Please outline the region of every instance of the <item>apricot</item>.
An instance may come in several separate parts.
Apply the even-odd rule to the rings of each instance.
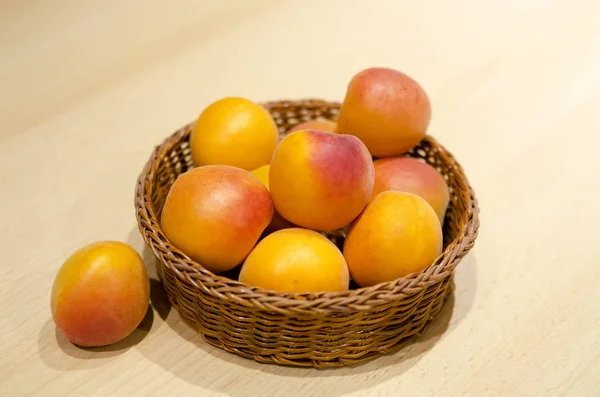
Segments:
[[[350,226],[344,243],[343,250],[352,278],[358,285],[365,287],[394,280],[412,273],[421,271],[429,266],[442,251],[443,242],[441,225],[433,208],[421,197],[411,193],[395,191],[385,191],[375,196],[367,205],[362,213]]]
[[[148,309],[149,303],[149,279],[143,260],[133,248],[124,243],[113,241],[99,241],[85,246],[74,252],[61,266],[55,278],[51,292],[51,310],[54,322],[58,330],[70,341],[78,346],[95,347],[109,345],[126,338],[140,324]]]
[[[300,130],[306,129],[310,129],[325,132],[335,133],[337,127],[337,123],[333,121],[325,119],[312,119],[314,120],[309,120],[299,124],[293,127],[288,131],[289,133]]]
[[[291,228],[277,231],[267,236],[259,242],[243,263],[239,277],[240,281],[249,285],[280,292],[324,292],[343,291],[349,289],[349,271],[344,257],[338,248],[329,240],[318,232],[300,228]]]
[[[270,164],[266,164],[266,165],[261,166],[251,171],[252,174],[256,176],[267,189],[269,189],[269,176]]]
[[[277,230],[294,227],[294,225],[285,219],[275,210],[271,222],[264,232],[271,233]],[[269,175],[270,165],[268,164],[251,171],[263,184],[269,190]]]
[[[273,206],[268,190],[251,172],[235,167],[224,165],[208,165],[192,169],[178,177],[170,189],[165,202],[161,218],[162,229],[167,238],[193,260],[216,273],[227,271],[240,264],[256,243],[264,230],[270,224],[273,214]]]
[[[444,178],[435,168],[423,161],[410,157],[399,157],[378,159],[374,161],[375,177],[373,196],[388,190],[395,190],[412,193],[416,194],[425,199],[434,209],[442,225],[449,202],[449,191],[448,186]]]
[[[276,124],[268,111],[260,105],[245,98],[235,97],[227,97],[210,104],[199,116],[190,135],[190,149],[193,162],[197,165],[230,165],[247,170],[251,170],[270,162],[274,150],[279,140],[278,130]]]
[[[403,154],[418,144],[425,135],[431,118],[431,108],[429,99],[425,91],[416,81],[399,71],[383,67],[365,69],[354,76],[348,85],[338,118],[338,133],[354,135],[363,141],[373,156],[380,157],[385,157]]]
[[[280,143],[274,153],[269,174],[271,194],[275,208],[283,217],[292,223],[305,228],[323,231],[341,228],[351,222],[362,210],[370,199],[374,182],[374,171],[372,158],[364,144],[355,136],[334,134],[311,130],[300,130],[287,135]]]

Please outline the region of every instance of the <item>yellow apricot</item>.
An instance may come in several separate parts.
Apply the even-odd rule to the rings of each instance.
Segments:
[[[270,163],[273,152],[278,143],[279,137],[276,124],[268,111],[260,105],[245,98],[235,97],[226,97],[211,104],[200,114],[193,128],[190,138],[190,149],[193,161],[197,165],[229,165],[241,168],[249,171],[262,165]]]
[[[347,264],[340,250],[329,240],[318,232],[300,228],[290,228],[277,231],[267,236],[256,245],[244,262],[239,276],[239,280],[249,285],[280,292],[311,292],[341,291],[349,289],[349,276]]]
[[[383,191],[372,199],[361,214],[350,226],[344,244],[343,251],[353,280],[361,286],[365,287],[394,280],[412,273],[421,271],[429,266],[442,251],[443,237],[440,222],[433,208],[421,197],[411,193],[395,191]]]
[[[55,278],[51,293],[51,312],[57,329],[70,341],[81,346],[104,346],[120,341],[129,335],[140,323],[146,314],[149,303],[149,280],[145,266],[141,257],[134,249],[125,243],[114,241],[99,241],[87,245],[74,252],[61,266]]]

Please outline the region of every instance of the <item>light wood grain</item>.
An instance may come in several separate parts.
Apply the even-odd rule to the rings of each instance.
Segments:
[[[594,0],[464,1],[243,1],[9,1],[0,2],[0,242],[2,250],[0,289],[0,395],[98,395],[205,395],[241,397],[294,396],[495,396],[600,395],[600,250],[598,227],[600,99],[600,3]],[[154,311],[131,337],[113,347],[92,352],[75,348],[54,330],[49,308],[49,293],[56,271],[66,257],[82,245],[98,239],[117,239],[130,243],[144,255],[151,269],[153,262],[136,229],[132,203],[134,182],[153,146],[177,128],[192,120],[209,102],[227,95],[242,95],[258,100],[311,97],[341,100],[349,78],[360,69],[375,65],[391,66],[411,74],[428,90],[434,110],[430,132],[459,158],[477,192],[482,207],[480,236],[473,251],[458,268],[455,295],[421,337],[408,342],[400,352],[355,368],[321,371],[260,365],[208,346],[169,308],[158,284],[153,284]]]

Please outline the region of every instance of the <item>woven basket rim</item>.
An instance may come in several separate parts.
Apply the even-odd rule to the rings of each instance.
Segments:
[[[462,178],[468,192],[468,210],[463,216],[467,218],[460,233],[426,269],[391,281],[339,292],[278,292],[248,285],[239,281],[212,272],[193,260],[169,241],[162,231],[159,220],[152,207],[151,192],[146,187],[152,182],[160,162],[181,140],[193,128],[194,120],[165,138],[160,144],[156,145],[138,177],[135,192],[135,206],[138,228],[144,240],[154,254],[182,280],[193,288],[201,288],[206,292],[223,299],[233,300],[238,304],[249,307],[258,307],[278,311],[278,306],[284,303],[288,310],[295,308],[301,311],[308,309],[316,309],[346,311],[366,310],[393,300],[402,299],[415,294],[452,272],[456,265],[455,257],[462,258],[470,251],[478,234],[479,224],[479,212],[478,201],[462,167],[448,151],[434,138],[428,134],[423,138],[437,147],[440,153],[454,168],[455,178]],[[297,100],[275,100],[260,103],[267,109],[292,105],[340,107],[340,102],[309,98]],[[177,257],[187,264],[182,265],[166,258],[163,251],[156,246],[147,236],[144,229],[148,230]]]

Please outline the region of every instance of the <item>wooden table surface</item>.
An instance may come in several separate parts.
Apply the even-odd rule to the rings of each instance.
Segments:
[[[265,397],[270,396],[496,396],[600,396],[600,243],[599,238],[600,144],[600,3],[594,0],[417,1],[195,1],[5,0],[0,3],[0,240],[2,254],[0,288],[0,396],[124,395]],[[51,284],[62,261],[78,247],[95,240],[116,239],[129,243],[143,254],[154,278],[153,262],[136,228],[133,206],[133,183],[155,144],[196,116],[208,103],[230,94],[257,100],[316,97],[340,101],[352,74],[373,65],[395,67],[413,76],[428,90],[434,115],[429,132],[458,157],[475,189],[481,204],[481,231],[475,247],[457,270],[455,294],[421,337],[408,341],[400,351],[354,368],[321,371],[256,364],[207,345],[168,304],[159,284],[153,281],[154,311],[128,339],[95,352],[76,348],[56,332],[49,309]]]

